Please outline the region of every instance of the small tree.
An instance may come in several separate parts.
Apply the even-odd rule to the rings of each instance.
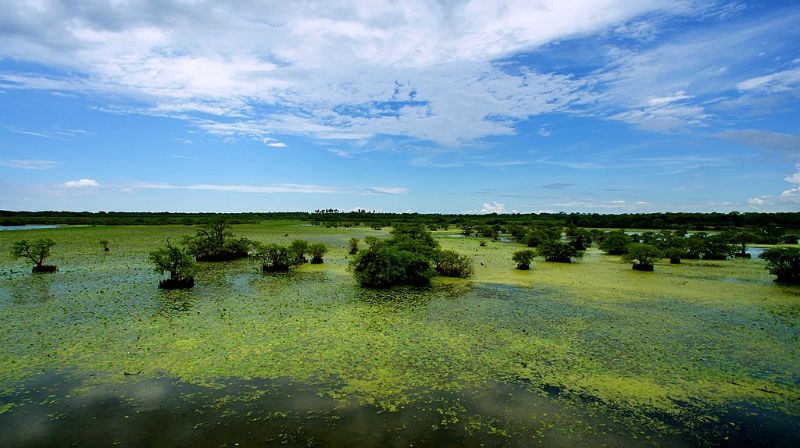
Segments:
[[[526,270],[530,269],[530,264],[533,259],[536,255],[536,252],[534,250],[527,249],[523,250],[517,251],[512,255],[512,260],[517,264],[516,268],[522,270]]]
[[[102,240],[99,241],[99,242],[105,252],[109,252],[109,241],[104,239]]]
[[[309,251],[312,255],[311,264],[323,264],[323,258],[324,254],[328,252],[328,246],[324,243],[318,242],[309,245]]]
[[[351,238],[349,241],[349,254],[352,255],[358,254],[357,253],[359,249],[358,246],[360,240],[357,238]]]
[[[681,264],[681,258],[686,249],[679,247],[668,247],[664,252],[665,256],[669,258],[671,264]]]
[[[712,235],[706,239],[705,250],[703,254],[703,260],[724,260],[734,255],[736,248],[728,242],[728,239],[723,235]]]
[[[765,250],[759,257],[767,261],[767,268],[770,273],[776,276],[775,282],[797,285],[800,285],[800,248],[778,247]]]
[[[572,244],[554,240],[541,242],[538,249],[539,255],[544,257],[546,261],[568,263],[572,262],[572,258],[577,256],[578,252]]]
[[[295,258],[298,263],[302,264],[307,262],[305,255],[309,251],[310,245],[309,241],[301,240],[297,239],[297,240],[292,241],[288,249],[291,255]]]
[[[152,251],[149,256],[150,260],[155,266],[155,271],[162,275],[169,272],[169,278],[161,281],[158,288],[167,289],[184,289],[194,287],[194,274],[196,270],[196,264],[193,260],[191,255],[187,250],[171,245],[168,240],[166,247]]]
[[[633,269],[643,271],[653,271],[654,267],[654,262],[659,258],[663,257],[663,253],[655,247],[651,245],[640,243],[632,243],[627,248],[626,253],[622,255],[622,260],[629,263],[633,263]]]
[[[223,219],[215,219],[201,225],[194,236],[188,236],[184,237],[183,242],[190,254],[195,256],[198,261],[227,261],[247,257],[251,246],[252,242],[246,238],[233,238],[228,226]]]
[[[471,258],[451,250],[442,250],[438,255],[436,261],[436,270],[438,274],[447,277],[467,278],[472,275],[474,271]]]
[[[31,242],[24,240],[16,242],[13,245],[10,254],[13,259],[26,258],[35,263],[31,272],[38,273],[55,272],[58,267],[51,265],[43,265],[44,261],[50,254],[50,248],[56,244],[52,239],[38,239]]]
[[[261,268],[263,272],[288,272],[291,267],[302,263],[290,249],[284,246],[272,243],[263,244],[259,243],[255,243],[253,252],[250,256],[261,264]]]
[[[621,255],[625,253],[628,246],[631,242],[631,238],[622,231],[606,232],[605,237],[599,245],[600,249],[610,255]]]
[[[740,250],[733,255],[739,258],[751,258],[751,254],[747,253],[747,245],[752,242],[756,240],[757,236],[751,232],[747,231],[741,231],[733,234],[729,241],[732,243],[738,245]]]

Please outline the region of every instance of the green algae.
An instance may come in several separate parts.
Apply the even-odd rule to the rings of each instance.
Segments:
[[[260,241],[288,242],[298,237],[327,243],[333,248],[324,265],[306,265],[289,274],[263,275],[248,261],[203,264],[193,291],[158,291],[158,279],[147,263],[147,253],[166,239],[192,233],[191,226],[66,228],[28,231],[26,235],[51,237],[59,243],[53,250],[53,262],[62,269],[55,275],[33,276],[25,266],[3,261],[0,270],[0,324],[5,331],[0,346],[0,385],[13,384],[39,372],[72,370],[103,373],[96,381],[121,381],[131,375],[176,377],[191,384],[222,388],[232,378],[247,380],[286,377],[318,386],[320,393],[335,400],[353,400],[391,412],[427,400],[432,393],[453,393],[494,381],[525,384],[533,390],[557,390],[559,399],[632,418],[658,430],[667,430],[664,421],[678,420],[689,426],[714,418],[719,409],[738,402],[797,418],[800,414],[800,353],[798,321],[799,288],[775,286],[759,261],[685,262],[681,265],[657,264],[654,273],[635,272],[617,258],[591,251],[574,264],[534,262],[530,272],[516,271],[510,255],[520,246],[493,241],[483,248],[475,238],[447,238],[448,232],[435,232],[442,246],[475,257],[476,272],[472,280],[437,279],[431,288],[370,291],[357,287],[346,270],[349,238],[387,233],[364,228],[324,229],[291,222],[265,224],[235,226],[236,233]],[[502,429],[482,419],[472,421],[455,407],[441,412],[444,424],[457,418],[476,430],[502,433]],[[0,252],[9,250],[14,234],[0,234]],[[95,241],[106,238],[115,250],[105,254]]]

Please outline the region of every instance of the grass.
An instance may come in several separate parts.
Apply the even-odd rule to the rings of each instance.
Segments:
[[[548,263],[536,258],[529,271],[516,271],[510,255],[521,246],[493,241],[479,248],[479,239],[455,237],[456,231],[434,232],[442,247],[470,255],[475,260],[475,275],[469,280],[437,278],[431,288],[370,291],[358,288],[347,271],[349,238],[386,235],[386,231],[358,228],[327,229],[290,221],[234,226],[236,235],[285,244],[298,237],[331,245],[323,265],[305,265],[287,275],[261,275],[250,261],[203,264],[193,291],[158,291],[158,277],[147,263],[147,253],[168,239],[175,241],[194,230],[190,226],[84,227],[0,233],[0,252],[7,253],[15,239],[49,237],[58,242],[48,263],[60,266],[57,274],[31,275],[29,265],[3,260],[0,272],[0,382],[8,395],[31,375],[54,370],[98,373],[95,382],[121,381],[129,374],[176,377],[193,384],[220,388],[229,379],[289,378],[314,384],[328,397],[343,400],[354,399],[390,412],[426,400],[432,394],[478,388],[490,382],[518,383],[545,394],[557,390],[561,399],[629,419],[659,431],[669,431],[674,420],[689,428],[720,418],[721,410],[737,405],[779,414],[791,422],[800,417],[800,331],[800,288],[775,285],[759,260],[687,261],[680,265],[658,263],[653,273],[636,272],[617,258],[591,250],[575,264]],[[103,252],[100,239],[110,240],[110,253]]]

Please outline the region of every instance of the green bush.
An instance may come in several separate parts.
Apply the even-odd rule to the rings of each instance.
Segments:
[[[372,237],[365,239],[369,245],[367,249],[359,251],[350,263],[349,267],[358,283],[364,287],[383,288],[401,284],[418,285],[427,285],[436,273],[433,264],[439,252],[438,244],[424,227],[417,225],[413,226],[398,226],[394,228],[389,239],[381,240]]]
[[[309,251],[312,256],[311,263],[314,264],[323,264],[323,258],[324,254],[328,252],[328,246],[324,243],[318,242],[309,245]]]
[[[24,240],[15,242],[12,246],[10,254],[13,259],[26,258],[34,263],[32,270],[35,273],[55,272],[57,270],[56,266],[43,264],[45,259],[49,256],[51,247],[55,245],[54,241],[50,239],[38,239],[31,242]]]
[[[300,264],[308,262],[305,256],[310,248],[310,244],[308,241],[296,239],[290,244],[288,249],[290,253],[290,256],[294,257],[295,261]]]
[[[474,271],[471,257],[463,255],[451,250],[442,250],[438,255],[436,261],[436,272],[442,276],[449,277],[466,278],[472,275]]]
[[[765,250],[759,257],[767,261],[767,268],[770,273],[776,276],[775,282],[800,285],[800,248],[777,247]]]
[[[272,243],[255,243],[253,253],[249,256],[261,264],[261,268],[263,272],[288,272],[290,267],[298,265],[302,263],[290,249],[285,246]]]
[[[214,220],[201,225],[194,236],[185,236],[182,243],[187,247],[188,252],[195,257],[197,261],[227,261],[247,257],[250,249],[252,245],[251,241],[245,238],[234,238],[230,232],[229,227],[224,220]]]
[[[526,270],[530,269],[530,264],[533,259],[536,255],[536,252],[534,250],[527,249],[514,252],[512,256],[512,260],[517,264],[516,268],[522,270]]]
[[[155,271],[162,275],[168,272],[169,278],[160,282],[159,287],[165,289],[177,289],[190,288],[194,286],[194,274],[196,270],[196,264],[192,258],[191,254],[185,249],[171,245],[168,240],[166,247],[154,250],[149,255],[149,259],[155,266]]]
[[[626,253],[622,255],[622,260],[629,263],[633,263],[633,270],[651,271],[653,270],[655,261],[663,257],[663,253],[656,247],[648,244],[640,243],[632,243],[627,246]]]
[[[599,245],[600,249],[610,255],[623,255],[626,251],[628,246],[631,242],[631,238],[622,231],[614,231],[612,232],[607,232]]]
[[[357,238],[351,238],[349,241],[349,253],[350,255],[354,255],[358,252],[359,248],[358,245],[360,240]]]
[[[546,261],[568,263],[572,262],[572,258],[577,256],[578,252],[574,246],[568,243],[554,240],[545,241],[540,244],[538,248],[538,253],[545,258]]]

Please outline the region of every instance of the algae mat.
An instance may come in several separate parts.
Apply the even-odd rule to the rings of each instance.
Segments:
[[[520,246],[496,242],[480,248],[477,241],[437,231],[441,244],[475,257],[477,275],[471,280],[437,280],[431,288],[366,291],[356,286],[345,269],[347,239],[386,233],[363,228],[323,229],[296,222],[235,226],[234,232],[262,241],[287,242],[294,238],[324,241],[334,247],[322,266],[305,266],[288,275],[261,275],[250,262],[203,264],[192,291],[168,292],[157,290],[158,277],[147,264],[147,251],[193,230],[190,226],[65,228],[2,233],[0,251],[7,253],[13,240],[46,236],[55,240],[53,261],[61,270],[53,275],[31,275],[25,265],[4,260],[0,277],[0,423],[3,445],[67,444],[72,442],[212,446],[239,443],[336,446],[439,445],[480,444],[502,446],[576,446],[795,445],[800,439],[800,289],[775,286],[759,261],[697,262],[676,266],[658,264],[654,273],[635,273],[617,259],[591,251],[573,265],[535,262],[530,272],[514,271],[509,255]],[[81,422],[100,422],[81,433],[73,428]],[[111,253],[103,253],[99,239],[110,240]]]

